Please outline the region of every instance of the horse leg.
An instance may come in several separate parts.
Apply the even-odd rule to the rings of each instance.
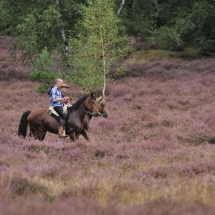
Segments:
[[[70,137],[70,140],[74,142],[75,140],[74,130],[71,126],[70,128],[66,130],[66,134]]]
[[[33,133],[34,132],[30,131],[28,137],[32,137]]]
[[[43,141],[47,132],[48,131],[45,131],[41,139],[41,141]]]
[[[45,132],[43,127],[35,128],[35,129],[31,127],[30,126],[30,131],[29,136],[31,137],[33,135],[36,141],[36,139],[37,139],[41,141],[43,141],[45,137],[47,131],[46,130]]]
[[[70,140],[74,142],[75,141],[73,132],[72,134],[69,134]]]
[[[30,131],[28,137],[32,137],[32,136],[36,139],[34,140],[38,139],[37,134],[37,133],[36,129],[32,128],[31,124],[30,127]]]
[[[37,137],[39,141],[43,141],[45,137],[46,133],[46,131],[41,131],[37,132]]]
[[[34,136],[35,129],[34,131],[30,125],[30,131],[28,137],[30,137]]]
[[[77,133],[76,135],[75,133],[75,141],[79,139],[81,133]]]
[[[38,133],[36,130],[33,134],[33,135],[36,141],[38,138],[39,141],[43,141],[43,140],[45,136],[43,133]],[[44,137],[43,138],[43,136],[44,136]]]
[[[90,139],[88,135],[86,130],[84,128],[81,132],[81,133],[85,139],[89,142],[90,142]]]
[[[70,140],[74,142],[75,141],[74,136],[74,132],[71,128],[68,132],[67,130],[66,133],[70,138]]]

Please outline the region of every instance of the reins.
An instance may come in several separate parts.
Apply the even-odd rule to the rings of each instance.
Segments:
[[[93,112],[89,112],[90,111],[82,110],[82,109],[78,108],[77,109],[84,111],[85,113],[90,114],[91,116],[103,116],[103,114],[100,113],[100,112],[98,112],[98,115],[96,114],[96,112],[93,111]],[[101,97],[97,98],[96,101],[99,101],[101,99]],[[104,102],[104,98],[99,102],[101,104],[102,102]],[[74,105],[72,105],[74,107]],[[76,102],[77,103],[77,102]],[[76,108],[75,108],[76,109]]]
[[[89,114],[93,116],[95,115],[95,112],[91,112],[83,110],[84,112]],[[98,116],[103,116],[103,114],[99,113],[98,112]]]

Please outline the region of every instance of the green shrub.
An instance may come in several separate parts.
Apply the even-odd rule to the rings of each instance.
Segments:
[[[48,91],[49,86],[44,85],[40,85],[36,87],[35,91],[38,93],[44,93]]]
[[[180,36],[174,28],[165,27],[161,27],[159,30],[155,40],[155,45],[156,45],[161,49],[165,50],[166,49],[172,49],[173,47],[180,46],[182,42],[180,38]]]
[[[34,81],[37,81],[41,83],[36,89],[36,92],[43,93],[43,92],[47,92],[48,89],[53,82],[54,79],[60,76],[60,72],[56,71],[56,70],[54,67],[54,57],[48,52],[46,47],[45,47],[42,52],[39,56],[37,60],[32,64],[32,70],[30,74],[30,78]]]

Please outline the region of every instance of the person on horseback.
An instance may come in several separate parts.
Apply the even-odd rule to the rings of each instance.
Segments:
[[[69,87],[67,86],[68,85],[64,83],[60,86],[62,87],[60,88],[62,93],[65,98],[67,90]],[[67,101],[63,103],[69,107],[71,106],[70,101],[71,100],[67,100]]]
[[[64,103],[68,102],[69,101],[69,97],[67,97],[62,93],[61,88],[63,83],[62,79],[58,78],[55,80],[55,84],[54,87],[52,87],[50,94],[50,100],[51,108],[52,106],[57,113],[58,113],[61,118],[60,125],[58,127],[58,131],[59,137],[64,138],[68,136],[66,134],[65,136],[65,131],[64,127],[66,120],[66,115],[63,111],[63,107]]]

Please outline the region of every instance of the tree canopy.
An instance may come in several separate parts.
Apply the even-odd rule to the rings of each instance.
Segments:
[[[73,69],[70,74],[70,78],[71,77],[74,84],[82,85],[86,90],[90,90],[95,89],[101,85],[106,82],[106,75],[108,74],[109,68],[112,62],[116,59],[121,57],[126,56],[129,50],[129,42],[127,37],[125,33],[125,28],[122,26],[121,21],[117,16],[114,11],[114,0],[108,0],[105,1],[101,0],[87,0],[87,6],[83,4],[81,8],[82,12],[82,18],[76,27],[76,30],[78,34],[76,38],[71,37],[70,42],[72,49],[71,58]]]
[[[122,49],[120,44],[132,35],[141,39],[143,43],[150,44],[150,47],[161,49],[171,49],[176,46],[191,47],[208,49],[215,51],[215,0],[189,0],[185,1],[177,0],[130,0],[100,1],[100,8],[96,10],[93,6],[100,0],[36,0],[0,0],[0,35],[12,36],[15,39],[11,51],[15,55],[17,50],[22,50],[22,61],[34,61],[44,49],[46,47],[48,52],[58,51],[67,61],[70,61],[73,74],[79,75],[77,62],[81,63],[84,67],[83,60],[80,62],[80,51],[87,47],[86,55],[92,57],[91,61],[95,63],[91,68],[91,71],[98,70],[99,65],[98,60],[101,58],[107,62],[105,70],[108,70],[108,62],[112,59],[122,56]],[[97,19],[100,15],[103,10],[104,20]],[[70,51],[69,58],[65,54],[65,49]],[[93,54],[89,53],[93,50]]]
[[[200,47],[208,46],[209,47],[215,47],[215,38],[214,34],[215,18],[215,1],[211,0],[191,0],[187,1],[173,0],[114,0],[115,15],[123,2],[118,18],[120,18],[128,36],[134,35],[139,36],[146,41],[153,41],[158,48],[167,49],[176,44],[186,44],[187,46]],[[24,50],[23,55],[23,59],[29,58],[40,53],[46,45],[48,51],[58,50],[62,52],[63,46],[61,31],[63,26],[67,37],[77,37],[80,32],[75,27],[82,16],[82,10],[80,10],[80,5],[85,5],[87,8],[89,5],[87,0],[49,0],[45,1],[41,0],[36,1],[32,0],[0,0],[0,18],[1,24],[0,31],[1,35],[9,35],[17,38],[14,44],[14,50],[20,48]],[[170,38],[169,43],[165,41]],[[62,23],[59,22],[61,17]]]

